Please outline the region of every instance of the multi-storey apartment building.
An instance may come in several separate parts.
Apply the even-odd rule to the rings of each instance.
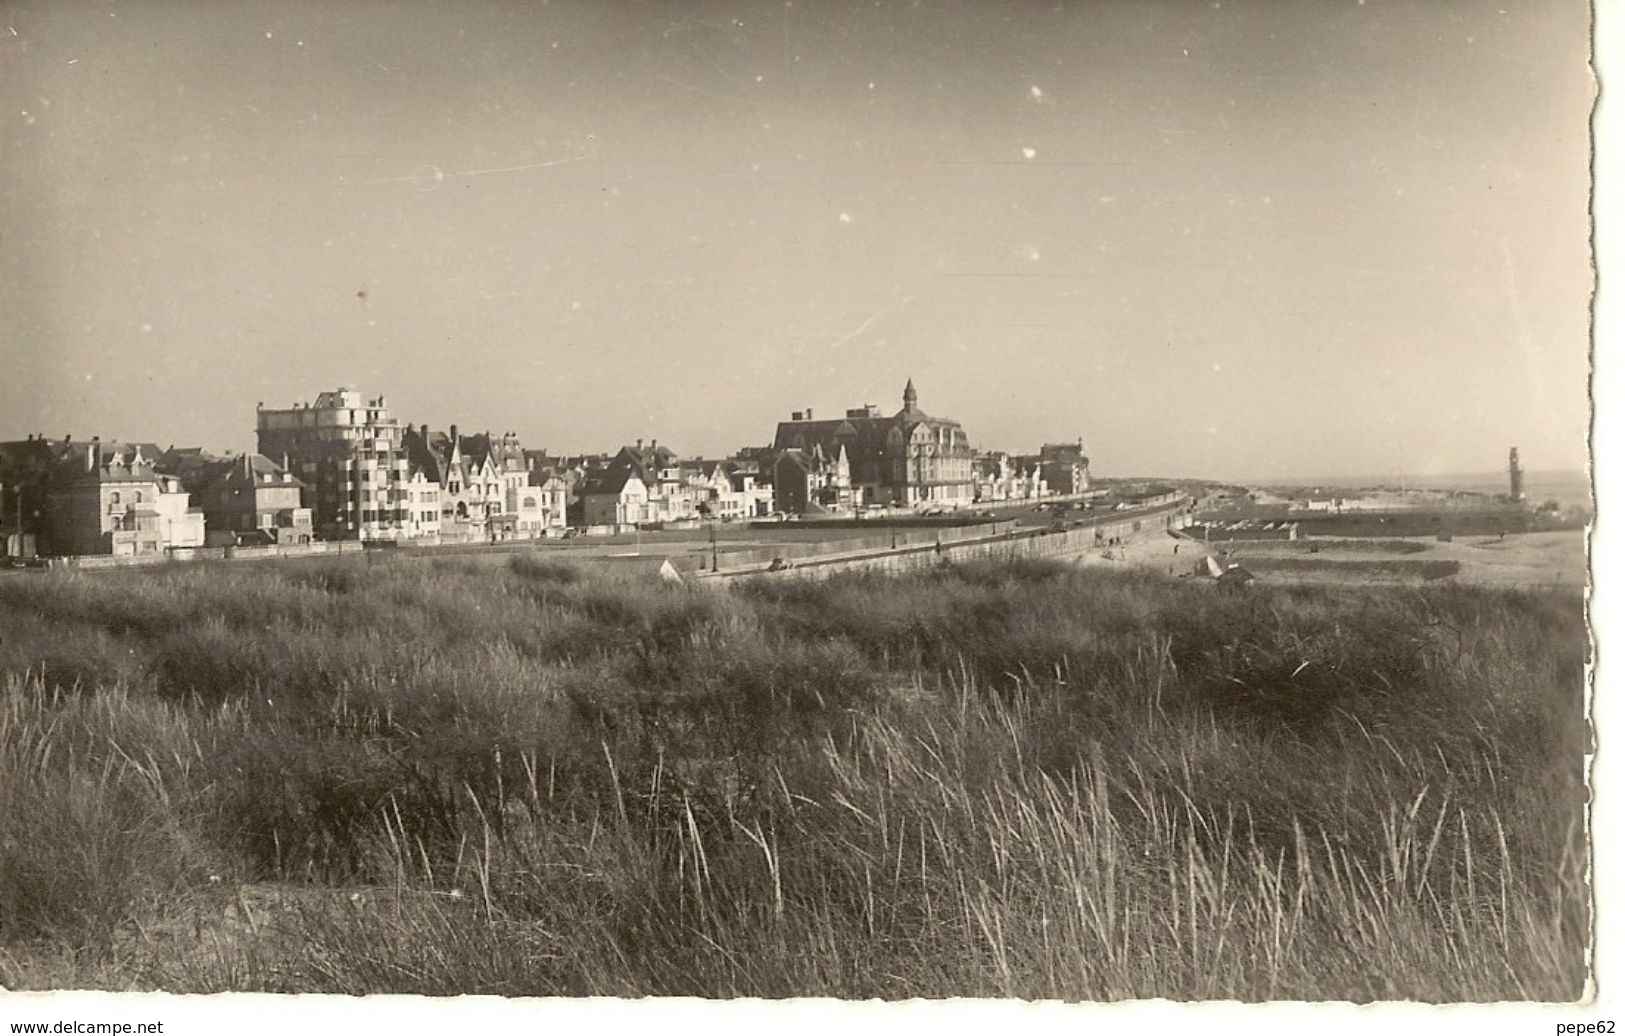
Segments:
[[[789,449],[779,454],[773,473],[774,500],[785,512],[798,514],[821,513],[841,514],[851,512],[854,502],[851,470],[843,443],[833,458],[826,456],[820,443],[815,442],[809,450]]]
[[[629,465],[645,483],[648,493],[644,521],[663,522],[699,517],[698,504],[703,495],[690,484],[689,474],[675,452],[651,440],[647,446],[640,438],[634,446],[623,446],[614,461]]]
[[[1075,443],[1043,444],[1039,455],[1044,479],[1050,492],[1062,495],[1084,494],[1090,487],[1089,458],[1083,453],[1083,444],[1081,439]]]
[[[258,452],[271,457],[287,456],[293,474],[308,487],[316,535],[329,539],[399,539],[407,535],[411,504],[407,489],[408,463],[402,444],[402,427],[387,408],[384,397],[366,399],[358,392],[342,388],[320,394],[314,402],[280,410],[260,408],[257,413]]]
[[[539,509],[542,534],[562,532],[567,526],[567,516],[571,482],[568,476],[574,472],[568,471],[561,473],[550,467],[535,463],[534,459],[527,457],[527,488],[521,494],[521,514],[527,509],[526,501],[533,501],[535,507]]]
[[[43,533],[46,494],[51,470],[64,446],[62,442],[31,434],[24,440],[0,442],[0,554],[9,557],[31,557],[47,547]]]
[[[1051,493],[1043,475],[1043,465],[1037,455],[1016,456],[1000,451],[978,454],[975,460],[976,480],[976,499],[980,502],[1015,501],[1041,498]]]
[[[636,465],[625,458],[617,457],[603,467],[590,470],[581,482],[582,524],[588,526],[634,524],[657,520],[655,508],[651,506],[649,489]]]
[[[543,525],[537,494],[524,492],[528,485],[528,468],[523,448],[516,433],[510,432],[498,436],[486,432],[463,437],[459,445],[471,485],[479,495],[484,508],[487,534],[494,538],[531,537],[542,534]]]
[[[579,484],[582,507],[579,521],[585,525],[656,523],[699,518],[699,503],[709,494],[694,483],[697,468],[683,464],[674,451],[651,442],[646,446],[641,439],[634,445],[625,446],[605,462],[593,465],[584,474]]]
[[[459,447],[460,438],[456,424],[450,427],[450,433],[433,431],[425,424],[416,428],[408,427],[403,436],[403,444],[408,460],[409,514],[408,533],[413,536],[437,536],[446,541],[461,541],[484,538],[486,510],[483,487]],[[429,514],[431,501],[438,511],[436,515]]]
[[[683,466],[685,477],[693,497],[695,510],[702,516],[726,519],[739,519],[765,516],[773,511],[771,486],[757,487],[757,467],[733,461],[698,459]]]
[[[46,488],[43,526],[49,552],[64,555],[112,554],[118,556],[155,554],[172,547],[202,547],[206,535],[202,510],[189,506],[189,496],[177,478],[156,472],[153,458],[141,446],[93,441],[85,443],[62,443]]]
[[[180,473],[181,480],[196,494],[206,519],[209,545],[309,544],[314,535],[312,511],[302,503],[305,487],[289,470],[263,455],[243,454],[231,457],[217,457],[194,474]]]
[[[431,477],[431,468],[416,457],[409,456],[409,477],[405,484],[408,509],[407,532],[411,538],[438,538],[441,534],[443,489],[437,478]]]

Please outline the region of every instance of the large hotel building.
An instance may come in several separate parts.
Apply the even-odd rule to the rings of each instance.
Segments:
[[[953,506],[971,503],[975,497],[974,455],[965,431],[957,420],[930,416],[920,409],[911,379],[903,391],[903,409],[888,417],[871,405],[847,410],[843,418],[814,421],[812,411],[795,411],[791,421],[778,424],[774,450],[812,452],[832,461],[844,452],[850,467],[850,484],[856,503],[907,506],[932,503]]]
[[[368,401],[358,392],[343,388],[319,394],[315,402],[286,409],[257,409],[258,452],[280,462],[308,487],[310,495],[305,502],[312,510],[316,535],[326,539],[394,539],[406,536],[409,509],[407,459],[402,440],[403,428],[387,409],[383,396]]]

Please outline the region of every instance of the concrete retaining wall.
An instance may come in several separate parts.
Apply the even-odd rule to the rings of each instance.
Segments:
[[[733,570],[752,570],[768,564],[778,556],[798,564],[811,563],[819,558],[835,555],[848,556],[857,553],[890,552],[894,540],[890,530],[878,534],[827,541],[789,542],[779,545],[719,553],[720,575]],[[1004,535],[1016,527],[1016,523],[1006,521],[993,523],[983,522],[976,525],[939,527],[930,529],[898,527],[894,536],[898,549],[934,548],[938,538],[946,545]],[[692,558],[693,567],[709,566],[709,556]]]
[[[319,541],[307,544],[294,544],[254,547],[187,548],[156,554],[115,556],[109,555],[90,555],[50,558],[48,566],[87,569],[138,567],[197,561],[238,560],[243,561],[362,553],[366,548],[360,541]]]
[[[901,545],[895,550],[887,548],[835,557],[796,559],[793,568],[771,574],[776,577],[823,578],[837,573],[854,571],[898,573],[944,563],[989,559],[1009,561],[1038,558],[1076,558],[1114,539],[1125,540],[1148,534],[1160,535],[1183,527],[1188,517],[1182,503],[1157,510],[1062,530],[1016,530],[1012,527],[997,535],[958,542]],[[724,581],[733,577],[762,575],[761,568],[694,573],[704,581]]]

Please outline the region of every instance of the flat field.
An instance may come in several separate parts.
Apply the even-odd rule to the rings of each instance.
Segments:
[[[1139,569],[1042,564],[948,566],[897,578],[847,575],[820,582],[744,580],[728,591],[608,579],[536,553],[489,559],[387,557],[81,573],[44,571],[0,582],[0,986],[46,988],[617,995],[1501,1000],[1578,998],[1586,975],[1584,624],[1579,588],[1261,586],[1241,595]]]
[[[1444,543],[1432,537],[1361,540],[1240,541],[1211,545],[1230,552],[1229,559],[1241,562],[1260,577],[1270,580],[1302,580],[1324,582],[1415,582],[1449,578],[1462,583],[1495,586],[1554,587],[1585,587],[1587,579],[1586,535],[1579,529],[1518,534],[1460,537]]]

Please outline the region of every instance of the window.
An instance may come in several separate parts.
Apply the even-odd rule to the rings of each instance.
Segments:
[[[138,504],[143,502],[143,492],[138,490],[133,493],[133,501]]]

